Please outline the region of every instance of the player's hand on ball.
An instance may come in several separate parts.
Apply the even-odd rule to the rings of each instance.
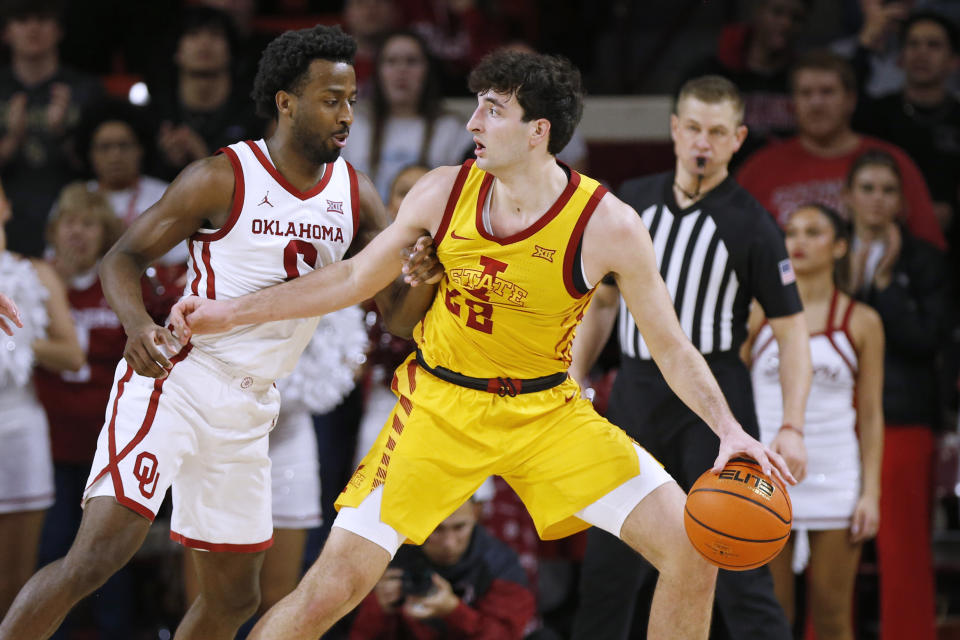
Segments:
[[[224,332],[234,327],[229,301],[219,301],[206,299],[194,296],[189,296],[178,301],[171,311],[169,319],[182,344],[186,344],[193,334],[207,334]]]
[[[773,451],[749,435],[738,424],[733,428],[729,428],[723,432],[720,442],[719,452],[712,469],[714,473],[719,474],[730,459],[738,455],[745,455],[756,461],[760,466],[763,472],[768,475],[775,475],[785,482],[796,485],[797,481],[791,472],[789,467],[781,455]]]
[[[428,233],[418,238],[415,244],[402,250],[402,272],[404,276],[404,281],[411,286],[416,286],[424,284],[433,284],[439,281],[443,273],[443,267],[437,258],[433,239]]]
[[[165,378],[172,366],[169,358],[180,351],[181,346],[168,329],[154,324],[148,324],[128,332],[128,337],[124,350],[124,358],[134,371],[140,375],[153,378]]]

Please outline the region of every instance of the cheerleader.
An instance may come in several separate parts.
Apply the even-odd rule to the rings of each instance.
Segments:
[[[792,623],[794,616],[794,568],[801,569],[809,553],[808,599],[813,625],[819,640],[852,640],[853,592],[862,543],[876,535],[879,523],[880,471],[883,437],[882,389],[884,338],[879,314],[842,292],[851,232],[836,212],[822,205],[807,205],[793,212],[786,225],[786,245],[809,327],[813,375],[805,416],[804,439],[808,453],[807,474],[803,481],[788,489],[793,503],[793,531],[784,551],[770,563],[777,597]],[[769,444],[781,429],[795,429],[782,421],[777,342],[757,305],[750,318],[750,333],[743,350],[751,370],[762,442]]]
[[[23,327],[4,327],[11,334],[0,337],[0,486],[0,591],[0,619],[5,614],[16,594],[36,568],[38,544],[45,511],[54,501],[53,472],[47,418],[35,395],[32,376],[35,365],[53,371],[78,371],[85,363],[71,317],[64,286],[52,268],[43,262],[21,257],[6,250],[4,226],[11,216],[10,204],[0,187],[0,288],[19,310]]]

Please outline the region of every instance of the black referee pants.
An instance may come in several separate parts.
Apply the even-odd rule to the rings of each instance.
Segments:
[[[712,466],[718,452],[719,439],[669,388],[655,363],[624,359],[611,393],[607,418],[622,428],[661,462],[686,492],[699,476]],[[578,609],[575,616],[572,638],[576,640],[624,640],[629,639],[639,592],[647,599],[639,607],[645,618],[657,572],[646,560],[617,538],[597,528],[589,530],[587,548],[582,568]],[[772,576],[766,566],[742,572],[720,570],[717,583],[713,638],[780,640],[790,640],[792,635],[784,613],[774,595]],[[749,374],[744,364],[733,353],[707,359],[735,416],[750,436],[758,437],[758,429]],[[638,620],[639,626],[646,629],[645,620]]]

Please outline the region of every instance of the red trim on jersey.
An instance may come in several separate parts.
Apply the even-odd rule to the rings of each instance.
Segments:
[[[563,278],[566,289],[569,295],[576,299],[582,298],[586,293],[579,292],[574,285],[573,278],[573,270],[577,266],[573,262],[585,229],[597,206],[609,190],[602,185],[598,185],[582,211],[572,233],[564,254]],[[576,176],[579,183],[579,174],[571,172],[571,185],[574,181],[572,176]]]
[[[189,240],[188,245],[192,264],[195,276],[190,285],[190,290],[194,296],[199,296],[199,282],[201,278],[201,273],[199,269],[199,263],[194,251],[197,241]]]
[[[170,539],[186,547],[213,552],[249,553],[262,551],[272,546],[273,542],[273,536],[269,539],[263,542],[247,544],[213,543],[189,538],[173,531],[170,531]]]
[[[351,243],[356,240],[358,234],[359,224],[359,214],[360,206],[358,177],[354,168],[350,163],[345,161],[347,167],[349,178],[351,203],[353,226],[353,233]]]
[[[155,418],[164,383],[169,376],[155,380],[145,416],[140,428],[133,439],[117,455],[115,427],[118,403],[126,384],[132,377],[134,372],[128,363],[126,372],[118,384],[118,388],[113,407],[111,420],[108,426],[108,444],[109,462],[88,485],[87,489],[101,479],[106,473],[110,473],[113,482],[116,501],[153,521],[155,514],[145,506],[125,496],[120,475],[119,464],[148,434]],[[187,344],[181,351],[170,359],[172,372],[174,366],[185,359],[192,349],[193,344]]]
[[[443,216],[436,232],[434,239],[435,246],[439,246],[445,235],[457,203],[460,197],[463,187],[471,168],[474,163],[474,159],[469,159],[464,162],[459,171],[447,201]]]
[[[544,227],[555,218],[569,201],[577,189],[580,182],[580,174],[571,169],[570,178],[565,188],[547,212],[527,228],[505,238],[499,238],[487,232],[483,223],[483,207],[493,183],[493,176],[488,173],[485,177],[479,191],[476,210],[476,226],[480,236],[490,241],[503,245],[511,244],[528,238]]]
[[[210,250],[210,242],[203,242],[201,253],[202,260],[204,264],[206,273],[206,295],[207,299],[214,300],[216,299],[215,288],[215,275],[211,265]]]
[[[191,239],[206,242],[216,241],[226,236],[235,225],[243,208],[245,195],[245,183],[241,163],[234,150],[224,147],[217,151],[215,155],[222,153],[228,157],[232,167],[235,181],[231,207],[227,220],[221,228],[208,234],[198,231],[191,235]]]
[[[332,176],[333,170],[333,163],[327,163],[324,167],[324,172],[319,181],[312,187],[303,193],[293,185],[280,173],[261,149],[255,142],[248,140],[243,141],[253,152],[255,156],[261,164],[279,185],[284,188],[287,192],[301,200],[306,200],[313,197],[322,192],[329,182]]]
[[[846,334],[852,345],[853,341],[852,337],[850,334],[849,322],[856,302],[851,298],[848,302],[848,306],[841,321],[840,329]]]

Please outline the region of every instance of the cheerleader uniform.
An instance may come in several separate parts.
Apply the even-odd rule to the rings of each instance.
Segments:
[[[817,530],[844,529],[848,527],[861,490],[861,466],[854,399],[858,360],[849,331],[849,320],[854,304],[849,301],[839,326],[832,324],[839,294],[835,290],[830,304],[826,330],[810,335],[810,348],[813,367],[813,378],[806,408],[804,441],[808,452],[807,475],[804,480],[788,489],[793,506],[794,529]],[[764,324],[754,342],[752,353],[752,379],[762,442],[769,445],[783,424],[778,345],[768,324]]]
[[[32,263],[5,251],[0,251],[0,289],[14,301],[20,311],[24,327],[13,327],[13,336],[0,334],[0,446],[0,513],[12,513],[47,509],[54,499],[53,469],[47,417],[36,397],[32,381],[34,355],[31,346],[34,340],[45,337],[48,320],[46,301],[49,294],[42,284]]]

